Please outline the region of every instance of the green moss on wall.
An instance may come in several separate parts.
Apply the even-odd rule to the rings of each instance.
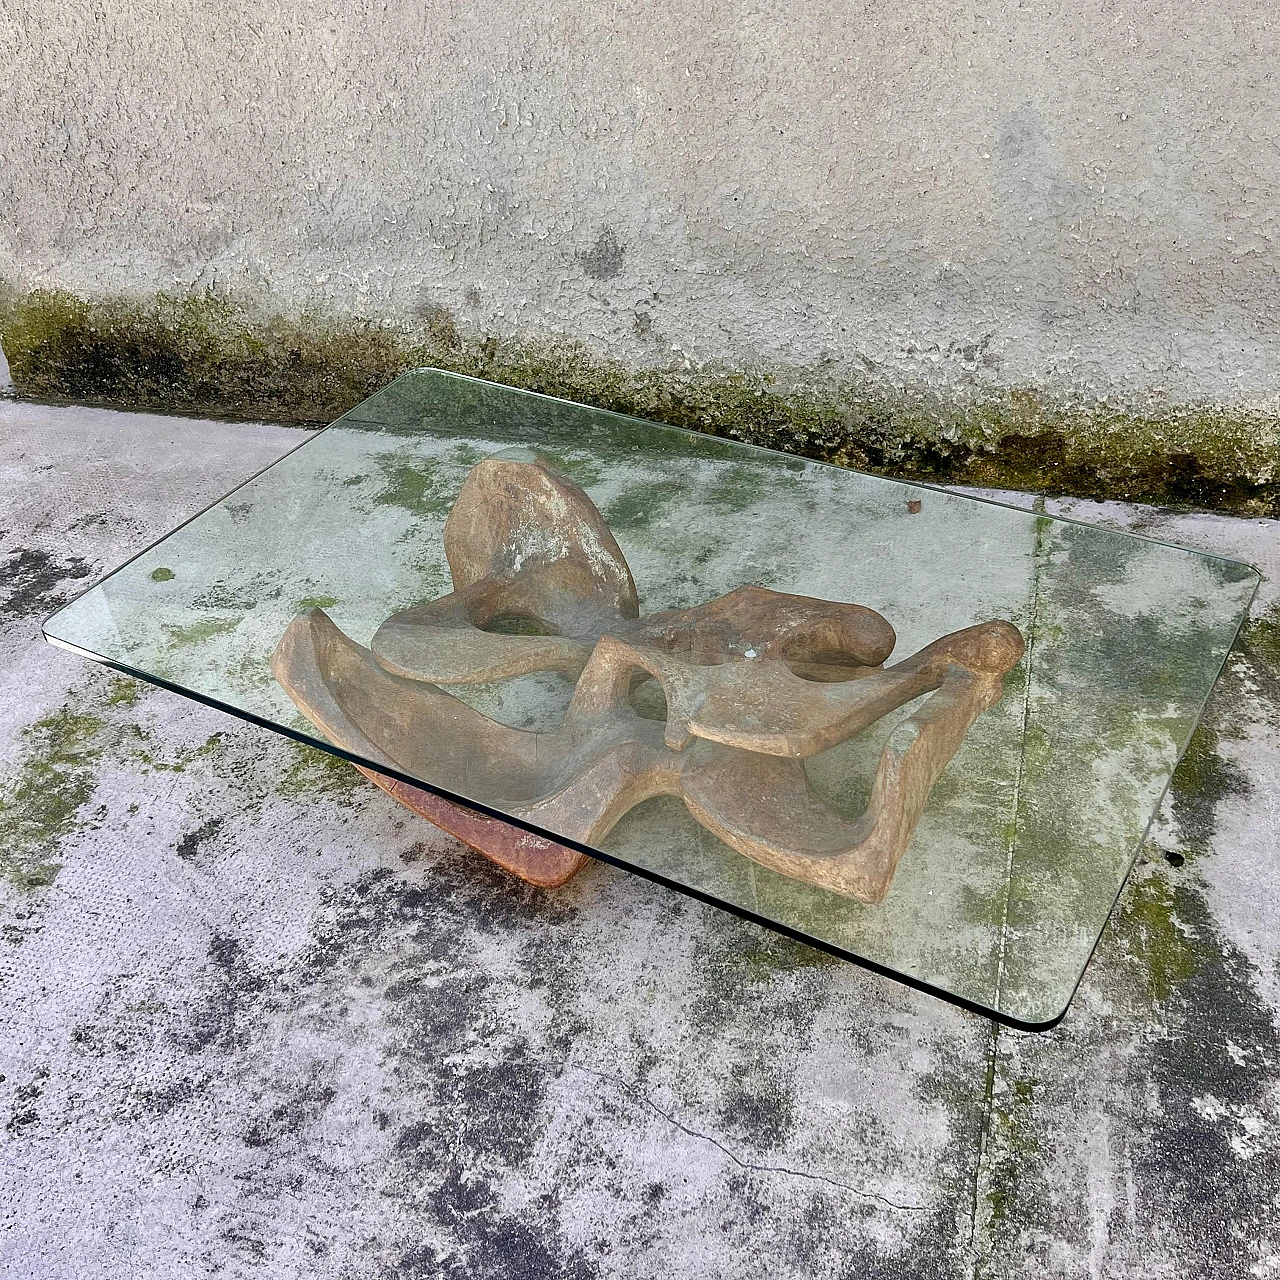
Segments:
[[[89,302],[62,292],[41,291],[0,300],[0,335],[18,393],[38,398],[226,415],[292,423],[313,423],[331,420],[385,384],[406,366],[397,335],[376,325],[335,326],[306,315],[296,321],[256,317],[213,293],[184,297],[162,295],[144,300],[109,298]]]
[[[1124,407],[1082,398],[1050,398],[1026,389],[968,397],[862,382],[839,382],[801,370],[784,374],[723,368],[675,369],[637,368],[604,359],[577,342],[551,339],[491,339],[462,333],[449,314],[438,308],[416,328],[306,314],[296,319],[260,315],[217,294],[85,300],[59,291],[18,292],[0,290],[0,333],[16,387],[22,396],[311,425],[331,421],[411,366],[429,365],[871,471],[914,478],[1107,498],[1186,504],[1252,514],[1280,514],[1280,436],[1274,411],[1199,405]]]

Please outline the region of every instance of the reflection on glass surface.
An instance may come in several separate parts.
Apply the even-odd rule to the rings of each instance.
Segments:
[[[1046,1025],[1063,1013],[1257,585],[1257,572],[1241,563],[970,498],[860,474],[435,371],[409,373],[59,612],[45,625],[48,638],[419,783],[570,842],[544,884],[577,870],[580,846],[1021,1025]]]

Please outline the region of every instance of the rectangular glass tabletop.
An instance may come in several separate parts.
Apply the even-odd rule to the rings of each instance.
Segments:
[[[1020,1027],[1046,1028],[1064,1013],[1260,581],[1250,565],[959,494],[898,482],[437,371],[411,371],[57,612],[44,626],[50,641],[373,768],[424,813],[441,797],[468,805],[470,817],[450,827],[474,844],[553,837],[568,875],[587,852]]]

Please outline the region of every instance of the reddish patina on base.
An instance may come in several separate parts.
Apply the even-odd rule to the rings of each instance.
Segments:
[[[388,777],[362,766],[355,766],[368,778],[402,804],[510,872],[537,886],[554,887],[563,884],[575,874],[587,859],[585,855],[551,840],[532,834],[510,824],[478,813],[419,788]]]

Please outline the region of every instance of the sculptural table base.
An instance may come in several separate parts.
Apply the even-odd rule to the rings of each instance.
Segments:
[[[425,790],[357,765],[357,769],[379,787],[415,813],[518,877],[538,887],[556,887],[570,879],[586,861],[586,856],[568,847],[456,804]]]
[[[272,673],[299,710],[334,743],[361,756],[594,848],[629,810],[659,795],[678,796],[696,822],[743,855],[789,878],[874,904],[882,903],[934,785],[976,718],[1002,696],[1004,675],[1021,659],[1025,643],[1015,626],[999,618],[951,632],[890,667],[884,665],[897,640],[889,620],[863,605],[785,594],[748,583],[698,606],[641,616],[636,589],[621,549],[586,492],[536,457],[533,461],[491,458],[473,465],[445,524],[443,542],[455,590],[428,603],[397,611],[379,625],[368,648],[356,643],[317,605],[290,621],[271,660]],[[544,886],[564,882],[584,860],[551,838],[521,834],[409,784],[380,782],[391,794],[527,881]],[[880,754],[865,814],[849,820],[815,793],[802,764],[926,693],[929,701],[895,728]],[[575,680],[573,695],[557,728],[533,733],[488,717],[450,691],[547,671]],[[630,695],[648,682],[662,691],[662,721],[639,715]]]

